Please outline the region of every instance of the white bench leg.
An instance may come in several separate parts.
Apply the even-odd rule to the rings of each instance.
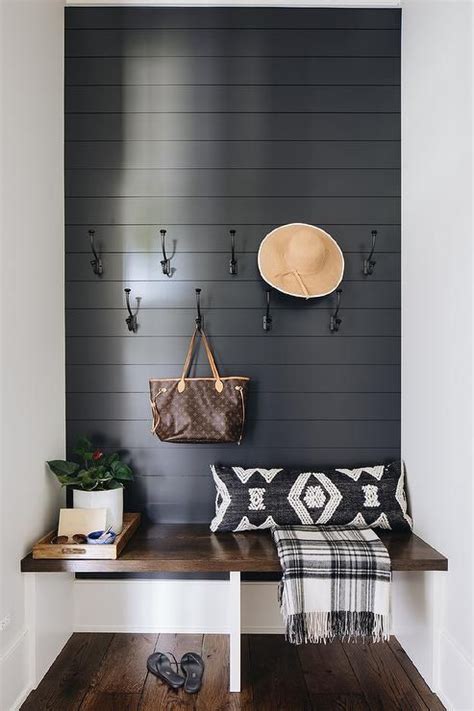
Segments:
[[[230,625],[230,692],[240,692],[241,688],[241,609],[240,572],[230,572],[229,589]]]

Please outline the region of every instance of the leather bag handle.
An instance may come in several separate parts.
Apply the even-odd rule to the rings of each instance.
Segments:
[[[203,330],[196,327],[194,332],[191,338],[184,364],[181,378],[178,384],[178,392],[183,392],[186,386],[185,381],[189,371],[193,355],[196,337],[199,330],[205,348],[207,357],[215,382],[215,387],[218,393],[223,391],[223,384],[221,379],[209,344],[206,336]]]

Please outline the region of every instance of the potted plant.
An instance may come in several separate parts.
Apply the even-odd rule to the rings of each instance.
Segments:
[[[123,491],[124,483],[133,479],[133,474],[131,468],[121,461],[118,453],[105,454],[102,450],[95,448],[87,437],[80,437],[73,452],[77,455],[79,461],[52,460],[47,462],[50,469],[55,475],[62,486],[73,486],[73,507],[78,508],[102,508],[107,509],[107,524],[117,534],[121,532],[123,524]]]

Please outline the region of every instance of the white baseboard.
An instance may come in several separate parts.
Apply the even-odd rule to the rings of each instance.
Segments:
[[[29,646],[29,676],[35,689],[66,643],[73,631],[73,607],[74,576],[68,573],[53,574],[47,573],[38,573],[25,576],[25,585],[26,619],[31,638]]]
[[[119,631],[123,632],[186,633],[203,633],[211,634],[228,633],[230,628],[228,597],[229,585],[227,581],[190,580],[183,584],[183,580],[79,580],[74,583],[74,630],[82,632],[102,632]],[[277,583],[250,583],[242,583],[242,632],[247,633],[283,633],[283,626],[277,600]]]
[[[9,711],[19,711],[29,695],[33,689],[33,684],[28,684],[21,692],[20,694],[9,708]]]
[[[17,711],[23,703],[33,687],[30,677],[29,662],[29,651],[30,637],[28,629],[23,629],[10,647],[0,659],[0,677],[2,681],[1,687],[0,708],[10,711]]]
[[[438,698],[447,711],[455,711],[455,710],[450,701],[444,696],[442,692],[438,690],[437,694],[436,694]]]
[[[265,634],[273,635],[278,634],[285,635],[285,630],[283,625],[278,626],[262,626],[242,627],[242,634],[262,635]]]
[[[29,695],[33,689],[33,684],[28,684],[20,693],[20,694],[13,703],[10,707],[9,711],[19,711]]]
[[[53,575],[46,574],[29,574],[25,576],[25,615],[24,626],[19,631],[13,642],[0,659],[0,711],[18,711],[30,692],[35,688],[60,652],[72,632],[72,608],[73,576],[69,574]]]
[[[474,711],[474,664],[462,648],[444,631],[439,631],[439,644],[440,660],[438,686],[436,693],[448,711]]]

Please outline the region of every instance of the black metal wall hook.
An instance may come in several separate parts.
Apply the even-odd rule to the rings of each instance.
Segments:
[[[170,259],[166,253],[166,232],[165,228],[160,230],[161,240],[161,246],[163,258],[160,263],[161,265],[163,274],[169,277],[173,276],[170,263]]]
[[[126,319],[126,323],[130,332],[136,333],[138,329],[138,324],[137,315],[139,311],[141,297],[136,297],[137,306],[134,314],[132,311],[130,304],[130,296],[131,288],[125,288],[124,290],[126,297],[126,304],[129,315]]]
[[[366,276],[373,274],[376,262],[373,258],[374,253],[376,244],[377,234],[378,234],[377,230],[372,230],[371,234],[372,238],[372,243],[371,250],[368,256],[364,261],[363,266],[363,274]]]
[[[94,274],[100,277],[103,273],[103,265],[102,261],[100,257],[97,253],[95,247],[94,238],[95,240],[95,230],[90,229],[88,232],[90,243],[91,250],[94,258],[90,262],[93,269]]]
[[[269,332],[272,328],[272,317],[270,313],[270,307],[271,289],[266,289],[266,312],[263,317],[263,327],[264,331]]]
[[[237,260],[235,256],[235,238],[236,230],[232,228],[229,232],[231,241],[231,258],[229,262],[229,273],[232,275],[237,275],[238,272],[237,267]]]
[[[203,327],[203,318],[201,313],[200,302],[200,297],[201,291],[200,287],[195,289],[196,297],[196,311],[197,315],[195,320],[196,326],[200,332]]]
[[[339,331],[339,328],[343,320],[339,317],[339,313],[341,301],[342,289],[337,289],[336,294],[337,299],[336,308],[330,319],[330,325],[329,327],[331,332],[335,332]]]

